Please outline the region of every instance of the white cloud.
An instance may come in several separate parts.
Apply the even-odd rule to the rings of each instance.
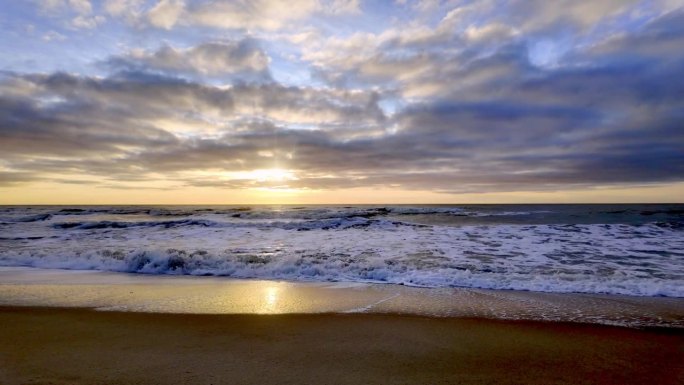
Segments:
[[[440,3],[440,0],[419,0],[414,3],[413,7],[417,10],[421,12],[431,12],[435,10],[439,7]]]
[[[42,37],[43,40],[48,42],[53,41],[62,41],[66,39],[66,36],[63,35],[55,31],[50,31],[45,34]]]
[[[480,26],[470,26],[466,29],[464,34],[467,39],[475,42],[503,40],[509,39],[519,33],[518,31],[511,27],[500,23],[493,23]]]
[[[104,4],[104,8],[107,13],[112,16],[119,17],[127,17],[132,14],[138,14],[144,0],[107,0]]]
[[[159,28],[170,29],[180,21],[190,24],[229,29],[253,29],[274,30],[279,29],[296,20],[301,20],[318,11],[333,14],[347,14],[360,12],[360,0],[330,0],[322,3],[318,0],[293,0],[285,2],[280,0],[265,0],[213,1],[201,3],[186,3],[181,0],[161,0],[147,12],[147,18],[150,24]],[[115,12],[122,12],[120,3],[125,0],[114,0],[108,9]]]
[[[40,9],[44,12],[53,13],[62,11],[67,9],[80,15],[86,15],[92,13],[92,5],[89,0],[34,0],[37,1]]]
[[[360,5],[360,0],[333,0],[328,4],[324,4],[325,10],[326,13],[335,14],[357,14],[361,12]]]
[[[172,28],[178,21],[184,11],[185,5],[182,0],[162,0],[154,6],[147,14],[147,18],[152,25],[159,28],[168,29]]]
[[[92,6],[89,0],[69,0],[69,5],[72,10],[77,13],[81,15],[86,15],[91,13],[92,11]]]
[[[542,0],[515,0],[509,5],[511,22],[519,23],[521,28],[527,30],[536,30],[559,22],[568,21],[583,29],[589,29],[601,21],[629,11],[638,0],[613,0],[591,1],[561,0],[552,1]]]
[[[190,22],[201,25],[219,28],[234,29],[256,29],[275,30],[283,27],[292,21],[304,19],[322,8],[317,0],[292,0],[288,1],[274,0],[255,0],[251,1],[243,0],[227,2],[214,2],[206,3],[191,9],[188,15]]]
[[[70,24],[72,28],[79,29],[92,29],[105,22],[105,18],[102,16],[89,16],[79,15],[72,19]]]
[[[46,12],[54,12],[59,10],[65,7],[67,5],[66,4],[65,0],[37,0],[38,5],[41,11]]]

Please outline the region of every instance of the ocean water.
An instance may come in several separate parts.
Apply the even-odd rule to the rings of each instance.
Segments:
[[[456,287],[523,290],[561,293],[565,292],[684,297],[684,205],[403,205],[361,206],[42,206],[36,207],[0,206],[0,266],[14,266],[172,275],[201,275],[298,281],[387,283],[423,287]]]

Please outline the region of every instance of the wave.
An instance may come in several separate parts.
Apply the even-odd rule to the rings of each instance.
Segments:
[[[256,208],[248,207],[206,208],[172,208],[119,207],[68,208],[64,208],[22,218],[16,218],[11,221],[16,222],[38,220],[45,220],[57,216],[77,216],[100,215],[168,217],[188,217],[208,215],[215,217],[225,217],[249,219],[305,219],[309,220],[354,217],[364,217],[369,218],[390,215],[429,215],[433,214],[463,216],[472,215],[460,208],[452,207],[361,207],[348,206],[344,207],[288,207],[284,208],[270,207],[262,207]],[[31,211],[31,208],[18,208],[15,212],[19,213]]]
[[[44,214],[39,214],[24,216],[17,218],[8,218],[3,221],[3,224],[20,223],[39,222],[51,220],[54,215],[47,213]]]
[[[387,283],[423,287],[462,287],[492,289],[504,289],[551,292],[599,293],[644,296],[659,296],[684,297],[684,286],[679,282],[655,277],[637,280],[632,276],[618,273],[599,276],[537,269],[515,271],[485,268],[455,264],[427,265],[421,267],[419,262],[384,259],[373,259],[350,261],[349,255],[343,253],[328,255],[314,252],[308,253],[284,253],[278,250],[260,253],[254,253],[247,250],[235,249],[216,254],[201,249],[193,250],[172,249],[160,250],[127,250],[106,249],[70,255],[42,254],[29,256],[19,253],[13,257],[3,256],[0,260],[0,265],[86,270],[98,270],[145,274],[219,276],[239,278],[279,279],[298,281],[339,281],[373,283]]]
[[[647,208],[635,207],[595,210],[590,206],[578,208],[568,207],[534,207],[522,205],[496,206],[318,206],[280,207],[275,206],[209,207],[143,207],[145,206],[46,208],[37,209],[27,208],[10,208],[3,210],[3,224],[14,223],[24,223],[65,219],[71,216],[95,216],[104,217],[111,221],[126,221],[125,218],[133,217],[155,221],[161,218],[224,220],[317,220],[360,217],[365,218],[393,218],[410,221],[412,217],[421,217],[414,220],[425,222],[434,219],[443,223],[473,223],[477,222],[502,223],[571,223],[575,222],[610,223],[642,223],[658,221],[684,221],[684,209],[677,207]]]
[[[81,222],[61,222],[52,224],[52,228],[63,230],[85,230],[108,229],[149,228],[157,227],[166,229],[184,227],[239,228],[243,227],[280,229],[301,231],[342,229],[355,228],[391,226],[426,227],[425,225],[406,223],[398,221],[380,220],[373,220],[363,217],[342,217],[316,220],[253,222],[225,222],[206,220],[189,219],[165,221],[103,221]]]
[[[72,229],[81,230],[104,229],[121,229],[139,227],[158,227],[169,228],[183,226],[193,226],[214,227],[218,225],[216,222],[185,219],[187,220],[165,221],[142,221],[136,222],[114,221],[75,222],[64,222],[52,224],[52,227],[56,229]]]
[[[545,291],[684,296],[684,221],[678,214],[679,206],[627,206],[628,214],[606,214],[601,212],[623,209],[588,206],[552,208],[554,213],[544,213],[548,206],[388,206],[212,207],[78,207],[3,208],[0,226],[0,265],[106,270],[153,274],[221,275],[243,278],[380,282],[432,287],[455,286]],[[639,215],[643,210],[660,211],[669,214]]]

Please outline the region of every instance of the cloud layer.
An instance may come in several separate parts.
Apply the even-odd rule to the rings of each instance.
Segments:
[[[568,1],[552,6],[542,1],[421,2],[387,5],[382,10],[354,1],[235,2],[163,0],[159,2],[113,0],[95,4],[84,1],[44,1],[40,18],[53,21],[65,17],[64,28],[103,28],[76,24],[75,17],[104,18],[121,29],[151,36],[146,43],[92,56],[92,70],[61,68],[45,73],[6,69],[0,77],[0,186],[18,186],[44,180],[83,184],[83,175],[92,177],[89,183],[112,185],[145,181],[166,181],[180,186],[321,188],[376,187],[445,192],[548,191],[611,185],[641,185],[684,181],[684,83],[677,81],[684,73],[684,13],[681,2],[604,1],[600,2]],[[250,171],[267,169],[289,169],[288,178],[273,180],[245,177]],[[383,10],[395,14],[392,22],[374,25]]]

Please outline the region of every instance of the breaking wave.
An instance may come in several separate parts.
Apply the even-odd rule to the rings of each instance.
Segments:
[[[319,281],[376,282],[431,287],[468,287],[556,292],[571,292],[684,297],[684,222],[679,206],[610,208],[587,206],[574,207],[482,206],[446,207],[400,206],[378,207],[325,206],[299,207],[218,207],[209,208],[174,207],[4,208],[0,211],[0,265],[72,269],[87,269],[152,274],[185,275],[209,275],[250,278]]]

